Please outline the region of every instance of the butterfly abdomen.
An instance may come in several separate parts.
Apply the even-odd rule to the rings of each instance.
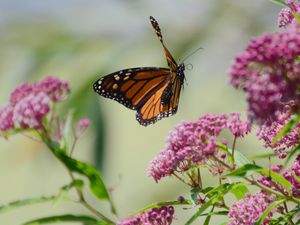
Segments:
[[[171,83],[170,82],[163,92],[161,99],[161,104],[164,106],[169,104],[170,102],[170,100],[172,96],[172,88],[173,84]]]

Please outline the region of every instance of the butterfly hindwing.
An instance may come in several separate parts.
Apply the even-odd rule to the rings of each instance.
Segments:
[[[136,117],[140,124],[146,126],[152,124],[161,119],[165,117],[168,117],[176,113],[178,108],[180,93],[182,85],[181,77],[174,73],[171,73],[169,80],[165,83],[151,95],[151,97],[138,108]]]

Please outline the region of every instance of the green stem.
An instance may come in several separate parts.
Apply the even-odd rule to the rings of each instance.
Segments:
[[[280,193],[260,184],[254,180],[252,180],[247,177],[244,177],[242,178],[249,182],[250,182],[250,184],[254,185],[260,188],[261,189],[273,194],[280,198],[283,198],[288,200],[289,201],[293,202],[297,204],[300,204],[300,200],[298,200],[290,196]],[[228,165],[222,161],[220,160],[216,157],[214,157],[215,160],[220,163],[230,171],[231,171],[235,170]]]
[[[234,153],[236,144],[237,137],[235,136],[233,141],[232,150],[232,157],[234,157]]]
[[[91,212],[97,216],[101,219],[109,224],[110,224],[114,225],[115,223],[89,204],[85,199],[81,189],[78,187],[76,187],[76,190],[79,197],[79,203],[80,203],[84,206]],[[54,147],[50,144],[51,142],[51,140],[47,134],[48,134],[45,128],[42,130],[44,131],[43,134],[40,134],[41,138],[47,146],[47,147],[53,151],[50,152],[56,151],[55,147]],[[69,169],[65,164],[63,164],[67,170],[73,182],[75,179],[72,173]],[[59,150],[62,151],[64,150]]]

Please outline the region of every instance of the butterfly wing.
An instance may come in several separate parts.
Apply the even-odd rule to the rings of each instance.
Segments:
[[[172,71],[176,72],[177,68],[177,64],[176,62],[169,51],[165,45],[163,41],[163,37],[161,33],[161,30],[157,21],[151,15],[150,17],[150,21],[154,30],[160,41],[163,47],[164,52],[167,60],[167,62]]]
[[[139,68],[133,68],[122,70],[116,72],[103,77],[95,82],[93,86],[94,91],[100,95],[107,98],[113,99],[127,107],[134,110],[141,106],[142,102],[143,102],[164,85],[170,75],[170,70],[166,68],[148,67],[141,67]]]
[[[170,78],[153,93],[150,97],[145,99],[145,100],[138,108],[136,117],[140,124],[146,126],[152,124],[161,119],[165,117],[168,117],[176,113],[178,108],[180,94],[182,83],[176,74],[177,73],[172,73]]]

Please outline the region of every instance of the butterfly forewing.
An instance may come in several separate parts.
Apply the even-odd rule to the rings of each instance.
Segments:
[[[172,71],[176,72],[177,68],[177,64],[176,62],[165,45],[163,41],[163,37],[161,33],[161,30],[157,21],[151,15],[150,17],[150,21],[154,30],[160,41],[163,47],[164,52],[167,60],[167,62]]]
[[[108,75],[100,79],[94,83],[93,87],[95,91],[101,96],[115,100],[127,107],[131,109],[137,109],[141,102],[145,102],[160,86],[166,82],[166,80],[170,73],[169,69],[165,68],[147,67],[142,67],[138,68],[134,68],[122,70]]]

